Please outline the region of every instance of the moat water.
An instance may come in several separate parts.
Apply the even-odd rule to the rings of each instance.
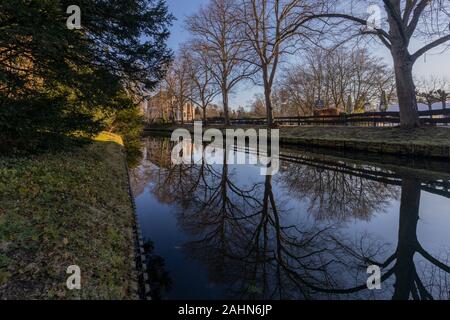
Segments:
[[[317,150],[281,149],[281,171],[273,176],[262,176],[258,165],[231,165],[235,150],[224,150],[226,163],[218,165],[197,164],[173,165],[171,161],[172,142],[167,138],[147,137],[144,142],[142,162],[131,173],[138,214],[145,240],[152,247],[151,258],[153,265],[150,276],[155,297],[165,299],[450,299],[450,166],[447,162],[403,159]],[[368,290],[368,266],[379,266],[381,273],[380,289]],[[192,158],[204,157],[193,150]],[[250,151],[247,157],[254,156]]]

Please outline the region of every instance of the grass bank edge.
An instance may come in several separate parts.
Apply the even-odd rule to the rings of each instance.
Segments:
[[[288,146],[291,145],[302,145],[370,152],[403,156],[433,157],[446,159],[450,159],[450,128],[444,127],[425,127],[414,129],[405,129],[398,127],[385,127],[378,128],[368,127],[319,126],[315,127],[280,127],[280,144]],[[186,125],[184,126],[157,126],[153,128],[148,128],[144,131],[149,134],[166,135],[170,135],[176,128],[185,128],[193,132],[193,125]],[[217,126],[204,126],[203,130],[214,128],[222,130],[231,129],[264,129],[268,127],[264,126],[228,126],[219,125]]]
[[[23,157],[0,157],[0,299],[137,299],[137,277],[134,263],[133,232],[134,215],[128,193],[128,179],[125,166],[125,153],[120,136],[104,132],[97,137],[93,143],[68,150]],[[66,286],[67,275],[66,270],[69,265],[78,265],[81,269],[82,289],[70,291]]]

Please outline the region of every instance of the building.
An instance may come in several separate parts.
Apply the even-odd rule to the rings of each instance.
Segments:
[[[193,122],[195,119],[196,113],[196,109],[194,105],[190,102],[188,102],[184,104],[183,108],[177,108],[177,114],[176,121],[181,123],[181,117],[183,117],[183,121],[182,122]]]
[[[141,104],[141,110],[145,117],[148,123],[165,123],[174,122],[174,121],[179,123],[184,122],[191,122],[195,120],[196,113],[195,108],[193,104],[189,102],[185,103],[182,108],[177,105],[176,99],[167,95],[164,91],[160,91],[151,97],[142,101]]]
[[[173,119],[172,110],[172,106],[175,104],[174,99],[169,99],[168,95],[165,92],[161,91],[146,100],[146,111],[144,114],[146,118],[147,122],[152,123],[157,122],[161,123],[165,123],[169,122]]]
[[[174,121],[178,123],[194,122],[196,115],[196,109],[192,103],[188,102],[181,108],[174,103],[173,102],[174,108],[163,107],[163,113],[166,115],[165,118],[161,118],[160,113],[161,105],[156,106],[152,106],[149,110],[149,114],[158,120],[164,119],[170,121],[168,122]]]

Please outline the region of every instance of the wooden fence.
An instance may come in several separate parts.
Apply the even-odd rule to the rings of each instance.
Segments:
[[[336,116],[332,115],[324,116],[283,117],[277,117],[274,119],[277,124],[288,126],[298,126],[319,125],[328,126],[337,125],[360,126],[368,126],[377,127],[396,126],[400,124],[400,116],[399,112],[368,112],[370,113],[348,114],[343,114]],[[450,125],[450,109],[439,109],[441,110],[424,111],[420,111],[419,114],[422,124],[427,125],[435,125],[437,126]],[[265,118],[243,118],[241,119],[232,119],[231,122],[234,125],[265,125],[267,122]],[[207,122],[208,125],[219,124],[224,124],[224,118],[210,118]]]

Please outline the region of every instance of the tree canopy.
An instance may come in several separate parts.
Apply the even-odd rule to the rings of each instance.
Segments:
[[[87,0],[77,1],[81,14],[81,29],[69,29],[66,24],[70,15],[66,12],[72,1],[44,0],[40,1],[20,0],[5,0],[0,3],[0,128],[3,148],[7,148],[42,140],[43,137],[94,134],[104,127],[103,115],[131,106],[133,98],[154,87],[164,77],[164,66],[171,61],[172,53],[166,45],[173,16],[169,14],[164,0]]]

